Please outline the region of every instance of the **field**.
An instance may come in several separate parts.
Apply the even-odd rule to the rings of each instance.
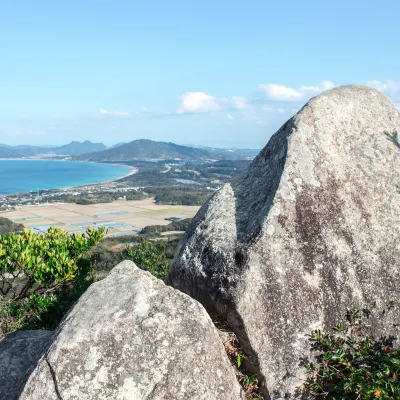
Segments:
[[[194,217],[199,208],[198,206],[183,206],[157,205],[153,199],[145,199],[147,200],[119,201],[115,201],[111,203],[87,205],[80,205],[71,203],[28,206],[24,206],[16,207],[15,211],[6,212],[3,216],[17,223],[23,224],[27,228],[40,233],[46,231],[51,226],[59,227],[70,232],[82,232],[86,230],[87,226],[100,226],[105,225],[108,229],[108,236],[119,236],[139,233],[144,226],[157,225],[168,225],[171,221],[166,218],[176,218],[181,219]]]

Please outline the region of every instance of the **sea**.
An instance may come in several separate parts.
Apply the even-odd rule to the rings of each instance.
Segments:
[[[47,160],[0,160],[0,194],[11,194],[15,193],[51,189],[56,189],[79,186],[98,183],[115,180],[128,174],[132,171],[130,167],[122,165],[82,162],[61,161]]]

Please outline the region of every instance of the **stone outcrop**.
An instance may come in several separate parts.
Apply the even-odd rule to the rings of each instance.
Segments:
[[[0,342],[0,399],[15,400],[19,399],[19,393],[33,367],[40,358],[49,343],[52,332],[44,331],[21,331],[6,335]]]
[[[253,364],[264,381],[264,392],[272,399],[291,398],[303,372],[299,364],[301,358],[309,355],[309,345],[305,335],[318,328],[331,328],[350,306],[364,306],[374,299],[379,303],[389,299],[400,300],[400,148],[396,132],[400,132],[400,116],[393,104],[377,90],[360,86],[342,86],[323,93],[312,99],[272,137],[244,175],[231,184],[227,184],[202,207],[182,241],[168,278],[170,284],[202,302],[206,307],[226,319],[252,357]]]
[[[94,399],[98,400],[183,399],[223,399],[236,400],[242,398],[241,389],[217,331],[205,310],[199,303],[138,268],[129,260],[120,264],[103,280],[92,285],[62,322],[49,349],[41,359],[23,389],[21,400]]]

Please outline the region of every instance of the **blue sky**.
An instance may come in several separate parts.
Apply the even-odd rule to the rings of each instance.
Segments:
[[[261,148],[273,133],[312,96],[333,86],[352,83],[365,84],[379,88],[400,108],[400,30],[398,26],[399,0],[272,1],[264,0],[150,0],[144,1],[40,0],[34,1],[0,0],[0,143],[17,144],[62,144],[71,140],[92,140],[109,144],[143,138],[189,144]]]

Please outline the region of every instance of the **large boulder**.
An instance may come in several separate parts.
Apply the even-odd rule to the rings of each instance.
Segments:
[[[49,344],[52,332],[40,330],[35,331],[21,331],[12,333],[5,336],[0,342],[0,399],[17,400],[21,389],[29,376],[29,374],[46,349],[46,346]]]
[[[237,400],[241,398],[241,389],[217,331],[207,313],[199,303],[138,268],[131,261],[125,261],[114,268],[107,278],[91,286],[64,320],[55,335],[54,341],[29,378],[21,395],[20,400],[87,399],[105,400],[218,399]]]
[[[231,184],[227,184],[202,207],[182,241],[168,278],[169,283],[202,302],[207,308],[226,319],[252,357],[253,364],[264,381],[264,391],[273,399],[292,397],[303,371],[298,362],[310,353],[306,334],[317,328],[331,328],[348,307],[366,305],[373,299],[380,303],[388,299],[398,300],[400,291],[400,146],[397,134],[400,130],[400,116],[393,104],[377,90],[360,86],[344,86],[327,91],[312,99],[274,135],[253,162],[245,174]]]

